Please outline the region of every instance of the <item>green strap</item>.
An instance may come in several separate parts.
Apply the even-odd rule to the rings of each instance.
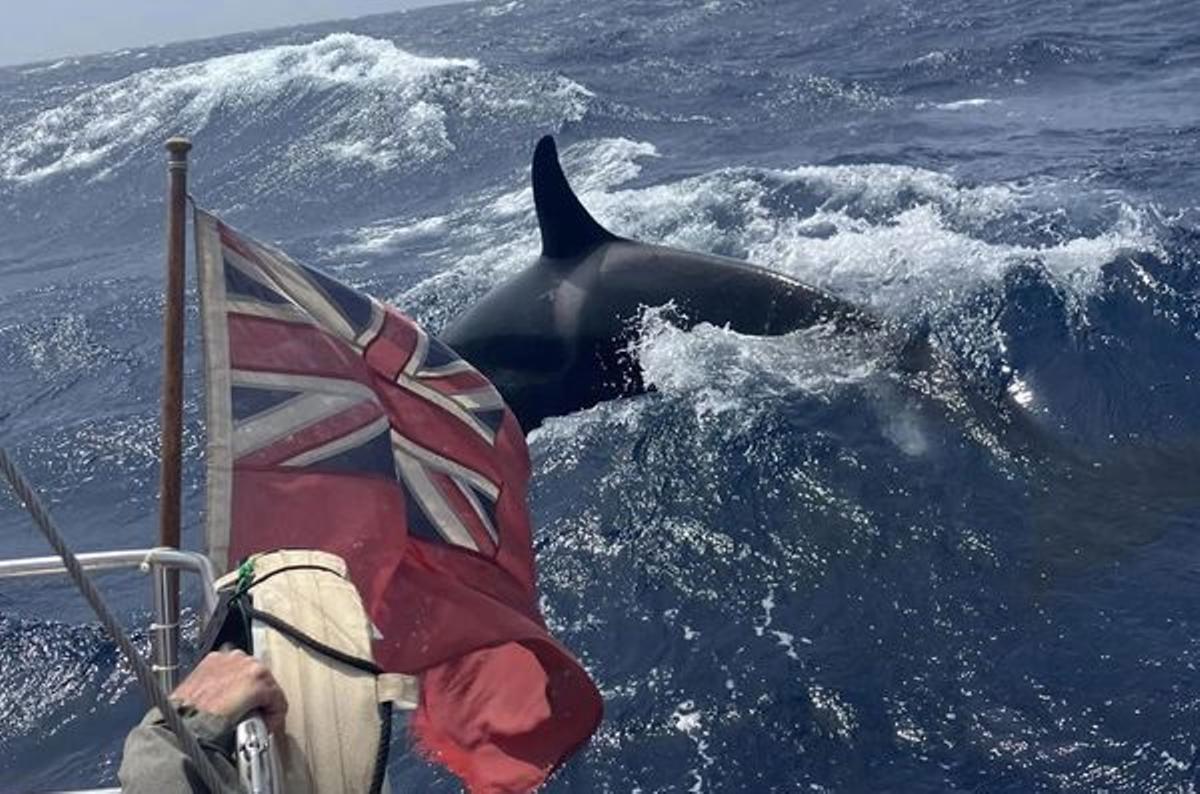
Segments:
[[[254,557],[249,557],[239,566],[237,574],[236,595],[240,595],[246,592],[254,581]]]

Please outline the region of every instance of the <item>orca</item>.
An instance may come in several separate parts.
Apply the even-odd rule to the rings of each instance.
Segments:
[[[707,322],[749,335],[778,335],[824,323],[848,332],[880,328],[874,316],[843,300],[784,275],[735,259],[685,251],[621,238],[604,228],[590,215],[570,187],[560,165],[554,138],[546,135],[536,145],[532,165],[532,189],[542,242],[541,256],[530,267],[494,288],[444,329],[439,338],[493,382],[527,433],[550,417],[565,415],[613,398],[646,392],[637,361],[628,351],[644,308],[673,304],[684,328]]]

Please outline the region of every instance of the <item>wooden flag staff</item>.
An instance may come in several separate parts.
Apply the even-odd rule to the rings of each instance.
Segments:
[[[182,401],[187,178],[188,156],[192,144],[186,138],[174,137],[165,143],[168,154],[167,252],[163,345],[163,370],[161,416],[159,516],[159,545],[179,549],[181,538]],[[179,610],[179,581],[177,571],[170,571],[164,586],[155,590],[155,601],[162,600],[163,623],[151,626],[155,667],[168,692],[174,685],[178,668]]]

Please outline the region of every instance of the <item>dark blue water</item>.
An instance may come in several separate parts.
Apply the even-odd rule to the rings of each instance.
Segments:
[[[602,223],[626,236],[752,259],[869,306],[904,328],[928,328],[940,365],[918,376],[895,373],[871,344],[810,331],[773,339],[746,338],[715,327],[677,331],[668,311],[647,310],[638,355],[655,393],[552,421],[530,437],[543,606],[557,634],[583,658],[606,696],[607,719],[591,744],[556,776],[548,791],[1180,791],[1196,786],[1200,464],[1200,26],[1189,2],[663,2],[517,2],[457,6],[0,70],[0,435],[44,491],[78,549],[147,544],[154,530],[164,138],[181,131],[194,138],[193,192],[228,219],[439,327],[497,282],[527,265],[539,250],[526,175],[533,141],[556,132],[571,180]],[[123,733],[143,707],[115,653],[66,585],[0,584],[0,789],[22,791],[112,781]],[[189,340],[187,542],[198,546],[202,485],[197,339]],[[6,556],[47,553],[8,495],[0,497],[0,543]],[[391,771],[398,791],[456,791],[454,782],[404,753],[400,739]],[[104,577],[105,590],[133,627],[145,621],[147,584],[132,575]]]

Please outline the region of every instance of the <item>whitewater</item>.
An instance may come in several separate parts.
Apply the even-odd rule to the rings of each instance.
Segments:
[[[572,186],[600,222],[621,236],[751,260],[869,308],[902,333],[927,334],[940,365],[920,374],[898,373],[874,344],[815,328],[775,338],[748,338],[711,324],[681,331],[672,306],[645,307],[633,349],[651,393],[549,421],[529,436],[541,604],[555,634],[578,653],[605,695],[606,720],[592,742],[553,777],[547,791],[1184,791],[1197,784],[1198,642],[1194,615],[1200,500],[1200,25],[1188,3],[1108,0],[1049,5],[1025,0],[837,4],[519,0],[462,4],[0,69],[0,433],[80,549],[144,546],[154,534],[162,267],[163,140],[176,133],[193,139],[191,190],[202,206],[438,329],[539,252],[527,171],[534,141],[555,133]],[[144,708],[129,673],[68,584],[0,583],[0,789],[26,792],[114,783],[123,734]],[[185,444],[185,543],[197,548],[202,524],[204,434],[196,308],[189,307]],[[396,790],[457,791],[454,780],[410,754],[399,721],[390,772]],[[148,585],[136,576],[107,575],[102,587],[145,645]],[[47,554],[16,501],[0,494],[0,545],[6,557]]]

